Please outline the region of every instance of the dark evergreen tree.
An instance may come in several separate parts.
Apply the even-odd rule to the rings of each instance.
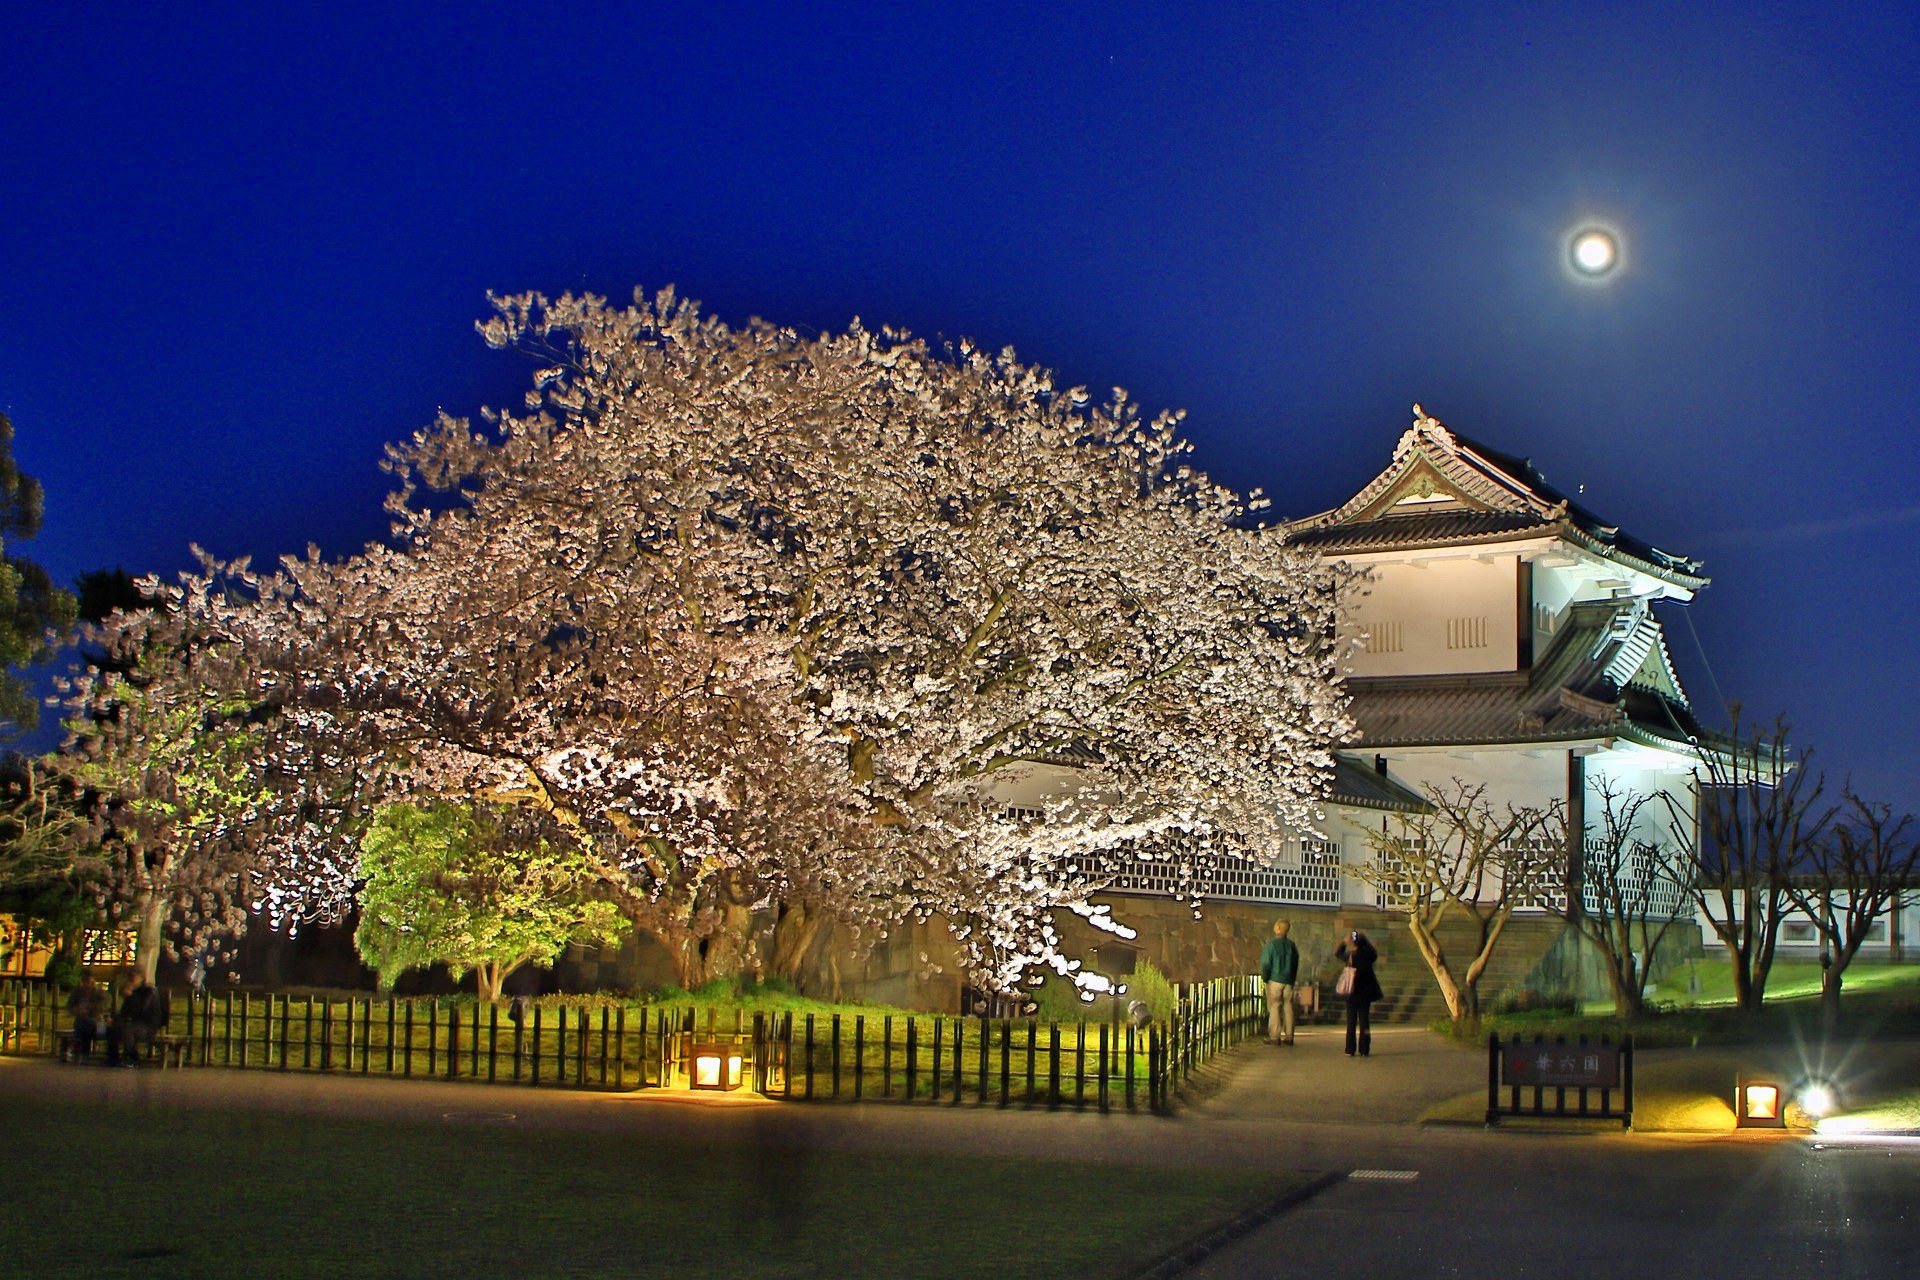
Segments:
[[[16,668],[46,659],[65,638],[75,619],[75,602],[72,595],[54,585],[43,567],[14,553],[17,543],[35,537],[41,526],[44,498],[38,481],[20,471],[12,453],[13,428],[9,418],[0,413],[0,667],[0,723],[17,732],[35,727],[39,715],[32,692]]]

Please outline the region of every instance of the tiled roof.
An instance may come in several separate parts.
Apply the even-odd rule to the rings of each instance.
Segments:
[[[1351,713],[1359,731],[1352,747],[1371,747],[1578,740],[1592,737],[1626,735],[1644,740],[1683,744],[1701,730],[1684,702],[1665,690],[1636,683],[1632,675],[1643,668],[1641,659],[1623,676],[1614,660],[1632,646],[1642,653],[1661,641],[1652,618],[1632,616],[1632,602],[1598,602],[1575,606],[1530,671],[1481,675],[1350,678]]]
[[[1544,520],[1530,513],[1452,511],[1301,528],[1288,534],[1289,544],[1321,552],[1356,552],[1512,540],[1520,537],[1550,534],[1559,528],[1561,521]]]
[[[1341,507],[1281,527],[1290,543],[1325,553],[1407,549],[1455,544],[1473,544],[1552,534],[1685,588],[1697,589],[1708,583],[1695,560],[1667,553],[1608,524],[1550,485],[1528,460],[1490,449],[1450,430],[1415,405],[1415,422],[1399,440],[1392,463]]]
[[[1337,754],[1335,758],[1335,771],[1330,802],[1341,805],[1399,812],[1428,812],[1432,807],[1428,801],[1370,766],[1350,756]]]

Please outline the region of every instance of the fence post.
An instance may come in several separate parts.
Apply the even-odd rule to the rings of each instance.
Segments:
[[[783,1097],[790,1100],[792,1096],[793,1073],[792,1052],[793,1014],[789,1012],[784,1015],[781,1062],[782,1070]]]
[[[1493,1125],[1498,1122],[1500,1112],[1498,1095],[1499,1081],[1500,1041],[1497,1032],[1490,1032],[1488,1041],[1487,1094],[1486,1124]]]
[[[1623,1037],[1622,1048],[1623,1094],[1623,1113],[1622,1117],[1623,1129],[1630,1128],[1634,1105],[1634,1038],[1630,1034]]]
[[[1000,1107],[1005,1109],[1010,1103],[1011,1047],[1011,1020],[1003,1018],[1001,1023],[1000,1064],[1001,1068]]]
[[[984,1106],[989,1095],[991,1027],[990,1017],[984,1007],[979,1018],[979,1041],[978,1078],[979,1084],[977,1104]]]
[[[1023,1105],[1029,1106],[1033,1105],[1036,1088],[1035,1062],[1037,1043],[1037,1019],[1029,1017],[1026,1021],[1026,1057],[1025,1094]]]
[[[905,1047],[905,1100],[910,1103],[914,1100],[917,1084],[917,1054],[916,1019],[910,1015],[906,1018]]]
[[[1098,1066],[1098,1108],[1103,1114],[1109,1110],[1109,1024],[1103,1020],[1099,1025]]]
[[[954,1090],[952,1102],[956,1106],[961,1103],[964,1079],[964,1060],[963,1053],[965,1030],[965,1020],[963,1015],[955,1016],[953,1039],[953,1084]]]
[[[1086,1045],[1085,1041],[1086,1025],[1084,1018],[1076,1023],[1075,1054],[1075,1075],[1076,1109],[1083,1109],[1085,1101],[1085,1075],[1084,1070]]]
[[[768,1075],[766,1057],[765,1028],[765,1011],[754,1011],[752,1023],[752,1037],[753,1087],[755,1091],[764,1095],[767,1089]]]
[[[929,1097],[932,1102],[939,1102],[942,1091],[942,1020],[936,1013],[932,1020],[933,1032],[930,1056],[932,1065]]]
[[[1049,1031],[1049,1069],[1048,1106],[1049,1110],[1057,1110],[1061,1102],[1060,1089],[1060,1031],[1058,1022],[1050,1020]]]
[[[854,1060],[853,1093],[855,1102],[861,1101],[863,1097],[864,1067],[864,1015],[856,1014],[854,1020]]]

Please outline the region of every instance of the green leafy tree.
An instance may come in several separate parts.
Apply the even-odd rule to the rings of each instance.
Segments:
[[[55,586],[42,567],[13,553],[14,544],[35,537],[42,522],[43,496],[39,482],[19,470],[12,453],[13,426],[6,415],[0,413],[0,668],[0,719],[18,729],[30,729],[39,722],[34,695],[14,669],[49,657],[56,641],[72,627],[76,604],[69,593]]]
[[[361,842],[362,917],[355,935],[356,948],[388,988],[406,970],[444,962],[457,979],[474,969],[481,999],[497,1000],[503,980],[524,963],[550,963],[571,941],[617,941],[629,926],[614,903],[586,896],[598,877],[580,851],[529,810],[445,802],[392,804],[379,811]]]
[[[169,607],[118,615],[97,634],[111,660],[70,682],[69,741],[54,765],[88,799],[98,843],[100,900],[112,925],[134,931],[137,965],[151,981],[161,953],[204,955],[245,930],[248,904],[257,896],[263,806],[268,798],[262,762],[267,736],[244,692],[248,683],[245,659],[225,635],[204,623],[207,611]]]

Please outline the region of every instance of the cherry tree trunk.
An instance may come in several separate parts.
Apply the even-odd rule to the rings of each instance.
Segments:
[[[149,983],[154,982],[162,946],[163,931],[168,912],[166,898],[157,892],[149,892],[139,904],[135,934],[135,964],[142,977]]]

